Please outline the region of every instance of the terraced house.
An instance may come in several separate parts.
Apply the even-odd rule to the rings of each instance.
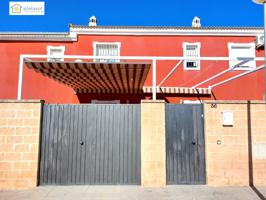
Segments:
[[[0,98],[4,99],[8,98],[41,99],[53,103],[88,103],[100,101],[113,101],[123,103],[139,103],[141,99],[151,98],[153,84],[155,85],[157,93],[159,99],[164,99],[169,102],[179,103],[185,100],[200,100],[207,99],[230,100],[262,100],[264,92],[263,75],[263,69],[235,80],[216,86],[216,84],[229,78],[256,68],[262,64],[262,59],[253,59],[263,55],[263,28],[238,27],[201,27],[199,18],[195,18],[192,27],[156,27],[96,26],[96,19],[92,18],[89,25],[70,25],[69,33],[4,33],[0,34],[1,46],[1,83]],[[204,82],[209,78],[230,68],[230,70],[214,79]],[[113,56],[118,57],[113,59],[93,58],[93,56]],[[245,58],[251,58],[251,60],[232,68]],[[153,62],[156,66],[155,74],[153,78],[152,71]],[[19,66],[23,64],[23,70],[19,75]],[[201,58],[201,60],[187,60],[191,58]],[[24,59],[20,60],[22,54]]]
[[[110,184],[135,184],[145,186],[163,186],[169,184],[249,185],[251,178],[255,184],[266,185],[266,142],[265,129],[266,119],[265,94],[263,29],[259,27],[202,27],[199,18],[195,17],[191,27],[107,26],[99,26],[95,17],[91,17],[88,25],[77,25],[69,24],[69,33],[0,33],[0,42],[0,129],[3,149],[0,155],[0,186],[5,188],[32,187],[37,185]]]

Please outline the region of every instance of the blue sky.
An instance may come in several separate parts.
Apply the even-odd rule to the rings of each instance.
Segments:
[[[9,0],[0,0],[0,31],[27,31],[32,32],[36,31],[53,32],[68,32],[68,23],[77,24],[87,24],[90,16],[94,15],[97,17],[99,25],[149,25],[154,26],[158,25],[179,26],[190,26],[194,16],[200,16],[203,26],[263,26],[263,7],[255,4],[250,0],[222,0],[224,1],[213,0],[127,0],[45,0],[45,10],[46,14],[43,16],[9,16]],[[35,1],[33,0],[22,0],[25,1]]]

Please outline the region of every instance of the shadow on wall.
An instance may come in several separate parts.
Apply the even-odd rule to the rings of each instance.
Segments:
[[[141,103],[141,100],[148,99],[152,99],[152,94],[77,94],[77,97],[80,103],[91,103],[95,102],[95,100],[99,102],[115,102],[123,104],[137,104]],[[184,99],[191,100],[198,100],[200,101],[205,100],[210,98],[211,96],[207,94],[206,95],[202,94],[199,95],[195,94],[157,94],[157,100],[165,100],[166,103],[180,103],[180,101]]]
[[[129,104],[139,104],[141,101],[141,99],[145,99],[145,97],[144,95],[140,95],[116,94],[77,94],[78,99],[80,103],[95,103],[95,102],[99,103],[103,102],[104,103],[108,103],[106,102],[112,103]]]
[[[251,103],[252,102],[248,101],[247,106],[247,111],[248,133],[248,150],[249,168],[249,185],[251,188],[257,195],[261,200],[266,200],[266,198],[254,185],[253,167],[253,160],[252,143],[252,133],[251,116]]]

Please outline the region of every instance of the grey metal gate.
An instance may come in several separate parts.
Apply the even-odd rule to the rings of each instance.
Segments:
[[[206,184],[205,171],[205,147],[204,142],[203,119],[203,112],[202,105],[179,104],[166,104],[166,160],[166,164],[167,184]]]
[[[40,167],[39,183],[42,185],[58,185],[91,184],[140,184],[140,105],[131,105],[111,104],[107,105],[87,104],[85,105],[44,105],[43,114]]]

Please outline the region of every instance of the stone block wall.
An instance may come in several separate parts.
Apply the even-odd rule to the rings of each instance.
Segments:
[[[40,122],[41,110],[41,101],[23,101],[19,102],[10,100],[0,100],[0,188],[14,189],[17,188],[28,188],[35,187],[37,184],[38,159],[39,145]]]
[[[144,100],[141,103],[141,185],[145,187],[162,187],[166,185],[166,174],[165,165],[166,157],[165,134],[165,102],[160,100],[156,101]]]
[[[253,160],[252,164],[253,172],[253,179],[254,185],[261,186],[266,186],[266,102],[264,103],[256,103],[254,102],[251,106],[251,125],[252,147],[252,156]]]
[[[210,186],[247,186],[252,182],[257,186],[266,185],[266,102],[228,101],[207,101],[204,105],[205,131],[206,159],[206,164],[207,184]],[[0,100],[0,189],[30,188],[37,186],[38,170],[39,144],[41,112],[42,103],[39,101],[16,101]],[[141,185],[145,187],[164,187],[166,184],[166,174],[165,107],[165,102],[160,100],[156,101],[143,100],[141,104]],[[223,126],[222,121],[222,112],[229,111],[233,114],[234,121],[233,126]]]
[[[266,106],[265,102],[254,102],[240,101],[236,102],[224,101],[217,101],[213,102],[206,102],[204,106],[205,126],[206,161],[207,184],[211,186],[247,186],[253,181],[254,185],[265,185],[266,181]],[[233,113],[234,126],[223,126],[222,121],[222,112],[226,111],[229,111]]]

